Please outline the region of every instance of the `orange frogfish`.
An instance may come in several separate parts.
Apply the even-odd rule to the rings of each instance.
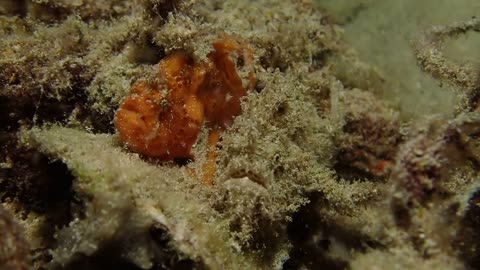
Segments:
[[[179,158],[192,158],[191,150],[204,123],[209,130],[208,147],[203,180],[206,185],[212,185],[215,168],[215,148],[220,136],[220,132],[231,124],[234,118],[241,113],[241,99],[251,89],[255,86],[256,79],[253,70],[253,51],[244,41],[228,36],[221,36],[213,45],[214,50],[207,55],[207,61],[197,62],[187,54],[183,52],[174,52],[162,59],[159,64],[158,80],[154,82],[138,81],[132,85],[131,92],[124,100],[116,112],[114,122],[120,139],[129,149],[146,157],[167,161]],[[237,72],[235,59],[242,63],[244,68],[248,69],[248,77],[245,86]]]

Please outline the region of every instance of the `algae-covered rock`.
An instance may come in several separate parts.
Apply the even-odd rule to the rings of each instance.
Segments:
[[[69,167],[76,179],[72,188],[76,197],[84,201],[77,214],[68,225],[56,232],[56,244],[51,252],[53,257],[51,266],[74,264],[78,256],[90,256],[102,249],[107,249],[111,245],[120,252],[119,257],[129,260],[143,268],[150,268],[162,258],[162,249],[172,249],[180,254],[176,256],[192,259],[210,269],[243,269],[252,267],[252,260],[234,249],[224,225],[209,208],[207,204],[194,195],[176,190],[184,181],[185,168],[159,167],[147,164],[137,156],[123,152],[112,135],[95,135],[82,131],[58,127],[54,127],[45,131],[35,129],[27,132],[24,139],[36,144],[53,158],[58,158]],[[170,235],[159,243],[154,241],[162,231]]]

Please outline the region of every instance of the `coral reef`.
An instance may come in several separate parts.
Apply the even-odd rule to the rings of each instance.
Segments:
[[[479,148],[480,118],[475,97],[478,87],[474,71],[441,58],[439,47],[446,36],[477,28],[476,20],[450,27],[438,27],[416,39],[414,50],[424,70],[459,86],[458,94],[466,97],[453,117],[429,115],[403,123],[397,108],[381,98],[390,85],[375,68],[362,61],[343,39],[341,29],[323,12],[309,1],[242,0],[176,1],[151,0],[107,1],[0,0],[0,135],[1,147],[0,200],[0,262],[10,269],[136,269],[382,269],[388,267],[396,269],[458,269],[479,267]]]

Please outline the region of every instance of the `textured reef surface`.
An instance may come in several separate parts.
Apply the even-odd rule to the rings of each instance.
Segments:
[[[455,62],[443,53],[443,42],[480,29],[477,19],[425,29],[411,43],[419,67],[436,79],[455,88],[458,102],[451,115],[428,114],[411,117],[388,97],[393,86],[376,67],[362,61],[345,40],[337,19],[307,0],[203,0],[106,0],[0,0],[0,265],[5,269],[422,269],[474,269],[480,267],[480,72],[474,64]]]

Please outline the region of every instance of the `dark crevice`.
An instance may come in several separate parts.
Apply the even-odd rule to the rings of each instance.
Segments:
[[[141,35],[138,39],[138,41],[132,42],[129,49],[129,61],[138,65],[145,64],[153,65],[158,63],[160,60],[166,56],[165,50],[166,49],[162,47],[155,44],[153,34],[148,32]]]
[[[150,16],[154,17],[158,16],[162,18],[162,19],[166,19],[167,15],[171,12],[172,12],[177,8],[181,1],[177,0],[148,0],[150,1],[145,1],[146,5],[145,7],[145,11],[149,13]]]
[[[468,208],[461,223],[462,225],[456,239],[455,244],[459,251],[461,257],[471,269],[480,269],[480,251],[479,247],[480,243],[480,231],[477,229],[480,228],[480,191],[476,191],[471,197],[468,202]]]
[[[71,202],[74,196],[72,188],[73,176],[68,169],[65,164],[59,161],[52,161],[47,157],[38,151],[18,146],[14,140],[11,140],[1,151],[12,166],[0,169],[0,200],[3,202],[7,200],[14,203],[22,208],[26,213],[33,212],[44,214],[51,225],[61,226],[67,224],[71,219]],[[53,234],[53,226],[51,227],[52,232],[45,235]]]
[[[26,16],[27,11],[26,2],[25,0],[0,0],[0,15],[9,15],[18,16],[22,18]]]
[[[153,269],[165,270],[170,269],[179,270],[183,270],[204,269],[202,264],[193,260],[189,259],[183,254],[177,253],[179,252],[171,248],[171,237],[168,231],[168,229],[159,224],[157,224],[150,227],[149,233],[158,248],[156,256],[157,257],[157,261],[154,265]]]
[[[365,171],[352,166],[349,166],[347,162],[340,160],[335,163],[334,167],[333,167],[336,173],[339,177],[339,178],[347,181],[350,183],[358,181],[360,179],[368,181],[380,181],[379,177],[375,177],[375,176]]]
[[[93,129],[92,131],[96,133],[107,133],[111,134],[115,133],[115,129],[113,123],[115,111],[113,109],[106,112],[101,112],[94,110],[92,110],[89,114],[88,118],[91,119],[91,125]]]
[[[330,241],[326,235],[322,235],[321,237],[314,237],[315,235],[322,234],[322,229],[323,225],[318,217],[318,213],[315,209],[315,202],[310,202],[310,203],[301,208],[293,217],[291,222],[288,227],[288,235],[293,247],[290,255],[290,259],[284,264],[284,270],[297,269],[304,267],[308,269],[346,269],[347,263],[343,261],[336,261],[329,258],[326,255],[330,246]],[[318,241],[313,239],[319,239]]]
[[[126,270],[140,270],[143,269],[129,262],[124,258],[120,255],[122,251],[121,248],[124,245],[115,241],[111,241],[113,242],[107,244],[100,250],[91,256],[79,255],[78,254],[77,258],[70,263],[63,267],[55,269],[84,270],[103,270],[107,269]]]
[[[48,123],[55,123],[66,124],[73,111],[75,110],[86,111],[81,109],[83,109],[87,100],[86,93],[80,89],[73,89],[71,95],[60,100],[45,97],[40,94],[29,96],[0,96],[0,131],[14,132],[22,126],[42,125]],[[87,115],[81,115],[80,113],[79,117],[87,118]]]
[[[319,209],[319,205],[324,205],[328,203],[322,199],[321,194],[312,194],[310,203],[302,207],[297,213],[293,215],[292,220],[288,227],[288,235],[290,240],[293,245],[289,260],[284,265],[284,270],[291,269],[299,269],[302,267],[309,269],[346,269],[348,266],[348,261],[333,257],[329,256],[334,243],[340,243],[345,249],[359,252],[364,252],[373,248],[383,248],[380,244],[367,237],[337,225],[328,223],[321,215]]]

